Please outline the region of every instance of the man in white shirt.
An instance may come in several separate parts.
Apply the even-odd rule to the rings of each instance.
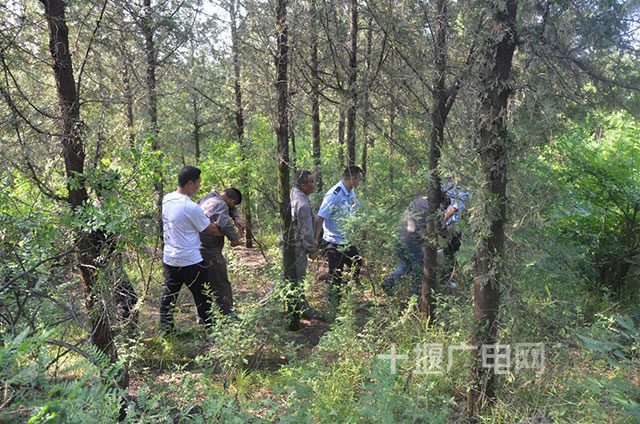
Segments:
[[[201,182],[200,169],[192,166],[184,166],[178,173],[178,189],[164,196],[162,210],[164,238],[163,263],[164,269],[164,287],[160,307],[160,322],[161,330],[166,333],[172,332],[174,328],[173,317],[173,309],[182,285],[186,285],[192,293],[199,317],[207,325],[211,323],[210,311],[212,300],[210,295],[205,293],[204,286],[206,279],[206,272],[200,250],[200,242],[199,233],[203,231],[213,236],[218,236],[222,234],[215,223],[212,223],[202,210],[191,198],[198,190]]]

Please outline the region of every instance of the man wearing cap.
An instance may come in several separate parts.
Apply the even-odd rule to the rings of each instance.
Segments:
[[[341,180],[326,193],[318,213],[315,225],[315,239],[318,243],[321,230],[324,230],[323,239],[326,244],[326,249],[329,266],[329,276],[331,280],[331,288],[330,295],[333,300],[339,300],[339,292],[344,285],[343,272],[352,273],[356,282],[359,282],[360,269],[363,262],[356,247],[351,243],[345,230],[345,221],[355,213],[360,204],[354,191],[363,177],[363,172],[360,167],[353,165],[348,167],[344,170]]]

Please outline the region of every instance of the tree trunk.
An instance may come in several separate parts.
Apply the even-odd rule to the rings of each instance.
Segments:
[[[85,159],[83,125],[80,119],[79,101],[75,85],[71,55],[69,50],[68,31],[65,16],[65,3],[61,0],[42,0],[49,31],[49,47],[52,58],[52,65],[55,75],[62,137],[63,153],[67,179],[68,203],[74,211],[86,204],[88,197],[83,173]],[[102,305],[100,292],[97,286],[97,275],[100,270],[100,256],[104,241],[98,232],[92,231],[84,234],[76,233],[75,238],[79,268],[85,301],[92,327],[91,332],[91,342],[109,358],[111,363],[117,362],[118,356],[110,326],[108,313]],[[117,380],[120,388],[126,388],[128,384],[128,373],[124,369]]]
[[[372,37],[373,19],[371,16],[368,21],[367,34],[367,43],[365,60],[366,76],[367,82],[365,86],[363,101],[363,127],[362,138],[363,142],[361,168],[366,177],[367,172],[367,162],[368,146],[369,142],[368,137],[368,129],[370,117],[369,92],[372,84],[371,65]]]
[[[446,32],[448,21],[446,0],[437,0],[437,7],[434,38],[434,60],[435,68],[432,92],[432,109],[430,115],[432,125],[430,136],[429,169],[430,175],[428,192],[429,210],[426,226],[424,248],[424,277],[421,298],[421,311],[433,320],[434,316],[432,297],[432,293],[436,286],[438,280],[437,257],[437,246],[438,235],[444,224],[440,206],[442,199],[441,183],[439,167],[439,161],[441,157],[441,149],[444,142],[444,129],[449,112],[458,91],[459,84],[455,83],[448,91],[445,86],[447,70],[447,36]]]
[[[148,100],[149,133],[149,137],[151,141],[151,150],[155,154],[153,159],[156,163],[155,170],[155,176],[156,180],[154,186],[157,197],[156,206],[157,204],[157,235],[162,242],[163,234],[162,210],[163,188],[163,182],[162,167],[163,157],[159,150],[158,127],[157,102],[156,75],[156,54],[154,40],[154,24],[151,18],[151,0],[144,0],[144,6],[145,10],[142,16],[141,26],[145,41],[145,50],[147,67],[146,70],[146,80]]]
[[[290,161],[289,168],[292,171],[294,176],[298,171],[298,166],[296,158],[298,157],[298,153],[296,149],[296,136],[295,121],[293,120],[293,116],[289,116],[289,144],[291,144],[291,155],[289,158]],[[289,95],[289,99],[291,99],[291,95]],[[291,108],[288,109],[291,110]]]
[[[390,105],[392,109],[389,114],[388,144],[387,161],[389,169],[388,170],[388,176],[389,182],[393,182],[394,178],[393,161],[394,146],[393,145],[395,134],[395,124],[396,110],[394,105]]]
[[[361,168],[365,177],[367,174],[367,158],[368,154],[367,139],[364,135],[363,137],[363,141],[362,160],[362,164]],[[361,190],[362,193],[364,193],[365,186],[363,186]]]
[[[293,105],[294,97],[298,91],[295,85],[297,80],[295,72],[297,71],[296,61],[297,53],[297,41],[295,28],[294,26],[292,31],[288,32],[288,58],[287,62],[288,75],[287,79],[288,87],[288,117],[288,127],[290,150],[290,171],[292,171],[294,176],[296,175],[298,169],[297,166],[297,153],[296,136],[297,132],[296,128],[297,118]]]
[[[244,190],[244,196],[243,209],[246,226],[244,233],[245,243],[245,247],[249,248],[253,247],[251,200],[249,185],[249,178],[246,161],[250,150],[249,142],[244,137],[244,121],[241,83],[241,73],[239,59],[239,43],[237,25],[237,15],[236,0],[230,0],[230,18],[232,49],[232,56],[234,72],[235,115],[236,129],[236,137],[241,150],[241,160],[243,164],[241,178],[241,183]]]
[[[127,127],[129,138],[130,147],[131,149],[135,148],[135,130],[134,123],[133,100],[133,92],[132,90],[129,72],[129,66],[126,62],[123,66],[122,73],[122,78],[124,86],[124,96],[126,109]]]
[[[358,26],[358,5],[357,0],[350,0],[350,46],[348,95],[349,99],[347,114],[347,166],[355,165],[356,159],[356,120],[357,94],[356,80],[357,78],[357,48]]]
[[[480,117],[477,126],[477,150],[480,157],[484,187],[488,197],[483,203],[483,213],[482,218],[488,225],[488,231],[481,231],[474,258],[474,324],[472,345],[479,348],[472,352],[472,386],[467,398],[467,408],[470,415],[478,415],[485,403],[494,399],[495,391],[495,371],[493,358],[487,358],[487,367],[482,365],[482,346],[496,344],[499,306],[501,272],[505,238],[504,229],[506,217],[507,153],[506,144],[507,140],[506,113],[508,99],[511,92],[509,81],[513,57],[516,45],[515,34],[515,24],[517,9],[517,0],[507,0],[504,7],[490,11],[493,18],[491,33],[484,47],[484,68],[480,77]]]
[[[290,162],[291,160],[290,169],[293,171],[294,175],[297,173],[297,153],[295,133],[294,122],[293,120],[289,120],[289,129],[291,149],[291,153]]]
[[[345,125],[345,111],[341,103],[339,107],[338,135],[338,143],[339,147],[338,156],[340,168],[344,168],[344,147]]]
[[[287,0],[278,0],[276,5],[277,21],[277,48],[276,65],[277,79],[276,83],[278,100],[277,108],[278,176],[278,199],[280,210],[280,216],[283,241],[283,271],[285,280],[291,285],[291,293],[297,290],[295,259],[295,242],[292,224],[290,201],[290,179],[288,138],[289,134],[288,121],[288,108],[289,104],[288,93],[287,67],[288,63],[288,31],[286,18],[287,14]],[[296,296],[289,296],[287,300],[287,306],[290,316],[289,329],[298,329],[300,325],[300,313]]]
[[[311,0],[311,14],[310,18],[311,24],[312,38],[311,45],[311,103],[312,133],[312,153],[314,164],[314,171],[316,178],[316,183],[318,192],[322,192],[323,185],[321,167],[320,121],[319,102],[319,96],[318,53],[318,37],[317,22],[319,19],[316,0]]]
[[[195,153],[195,160],[196,166],[199,162],[201,153],[200,148],[200,130],[202,126],[199,120],[199,110],[195,93],[194,93],[192,98],[193,116],[193,138]]]

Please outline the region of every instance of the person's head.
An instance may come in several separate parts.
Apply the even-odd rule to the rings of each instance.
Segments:
[[[343,173],[342,177],[342,181],[345,186],[349,191],[357,187],[360,181],[364,176],[363,170],[359,166],[353,165],[349,165],[351,166],[346,167]]]
[[[193,166],[187,165],[180,170],[178,174],[178,191],[189,196],[192,196],[199,190],[201,181],[201,170],[198,168]]]
[[[316,185],[315,175],[311,172],[307,170],[301,170],[296,176],[295,184],[297,188],[307,195],[315,191]]]
[[[242,199],[242,195],[240,191],[236,188],[231,187],[223,191],[222,196],[225,200],[230,209],[237,206],[241,203]]]

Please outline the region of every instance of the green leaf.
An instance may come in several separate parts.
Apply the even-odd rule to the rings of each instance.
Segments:
[[[581,335],[576,336],[581,339],[585,344],[588,349],[603,353],[608,353],[612,351],[616,346],[617,344],[599,340],[597,340]]]
[[[634,323],[629,317],[625,316],[619,316],[619,315],[615,317],[616,322],[624,328],[629,331],[632,332],[636,329]]]

